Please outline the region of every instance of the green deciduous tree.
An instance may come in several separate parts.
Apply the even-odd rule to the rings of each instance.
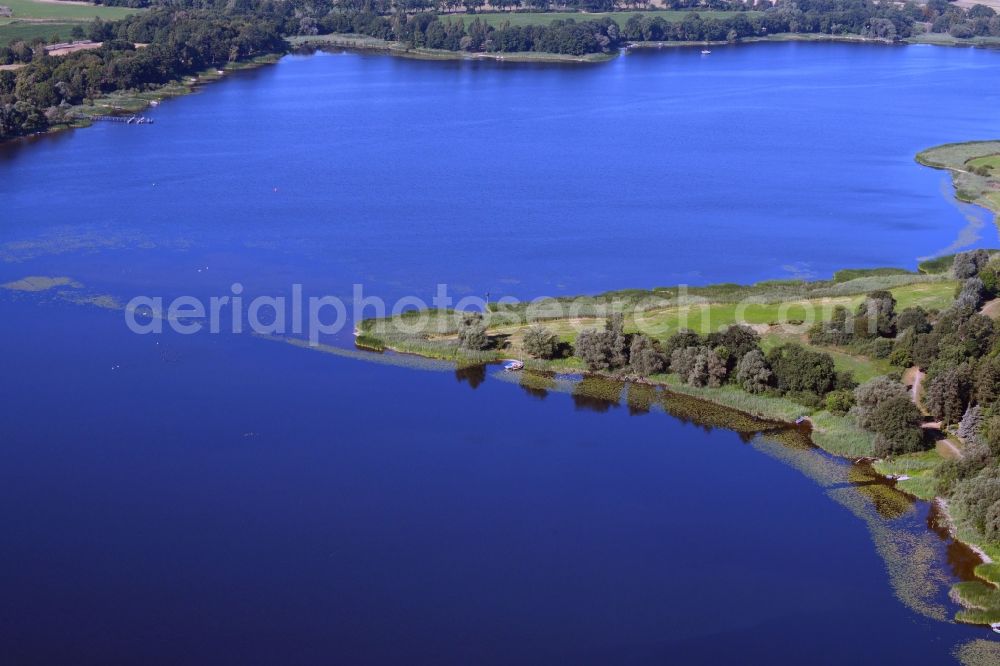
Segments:
[[[525,332],[523,346],[526,353],[535,358],[544,359],[550,359],[554,357],[558,350],[558,341],[555,335],[548,329],[542,326],[535,325],[531,327]]]
[[[924,437],[921,427],[922,416],[916,406],[906,396],[897,396],[882,401],[874,411],[871,418],[872,428],[876,434],[875,447],[875,454],[880,457],[920,451],[923,447]]]
[[[662,353],[657,349],[654,342],[649,338],[643,335],[634,335],[629,352],[630,369],[636,376],[645,377],[664,371],[665,362]]]
[[[458,337],[461,348],[472,350],[483,350],[487,348],[489,344],[489,340],[486,331],[486,326],[482,314],[477,312],[469,312],[463,314],[458,327]]]
[[[756,394],[764,392],[769,387],[773,374],[767,365],[765,357],[762,351],[758,349],[754,349],[745,353],[739,361],[736,368],[736,380],[744,390]]]

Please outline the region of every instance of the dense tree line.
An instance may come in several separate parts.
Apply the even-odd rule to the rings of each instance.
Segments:
[[[602,329],[587,329],[578,335],[573,352],[589,371],[610,373],[630,378],[646,378],[656,374],[672,373],[685,384],[698,387],[719,387],[725,384],[733,384],[751,393],[784,396],[805,405],[821,407],[831,395],[853,389],[856,385],[849,373],[837,372],[831,355],[791,343],[779,345],[766,353],[761,349],[759,336],[751,327],[736,325],[704,336],[687,329],[680,330],[662,342],[641,334],[625,334],[622,314],[612,314]],[[525,338],[525,351],[536,358],[550,358],[552,334],[542,327],[531,328],[532,345]],[[543,347],[534,345],[535,339],[551,341]]]
[[[40,49],[24,55],[28,65],[16,71],[0,71],[0,140],[46,129],[50,123],[62,121],[69,106],[117,90],[140,89],[165,83],[191,73],[264,54],[283,51],[285,43],[276,24],[255,19],[247,15],[222,15],[200,11],[182,12],[155,10],[115,22],[96,21],[89,26],[87,38],[104,43],[100,49],[82,51],[62,57],[49,57]],[[137,49],[136,43],[148,45]]]

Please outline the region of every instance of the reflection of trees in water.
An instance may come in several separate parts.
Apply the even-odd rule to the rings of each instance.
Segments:
[[[656,387],[645,384],[629,383],[627,387],[625,400],[628,406],[630,415],[638,415],[650,413],[651,407],[658,401],[658,391]]]
[[[936,534],[940,539],[948,544],[946,548],[946,558],[949,566],[954,576],[962,580],[967,581],[976,579],[974,570],[982,561],[978,554],[965,544],[954,539],[947,516],[945,516],[937,502],[932,502],[926,518],[927,527]]]
[[[894,485],[866,465],[851,465],[848,471],[848,479],[858,492],[860,496],[869,501],[880,516],[890,519],[896,519],[908,514],[914,509],[916,502],[914,498],[896,489]]]
[[[472,389],[476,389],[485,381],[486,375],[486,365],[472,365],[457,368],[455,371],[455,376],[458,382],[467,382]]]
[[[527,370],[524,370],[519,373],[519,385],[528,395],[538,399],[543,399],[547,397],[550,390],[554,390],[558,387],[553,373],[545,373]]]
[[[621,395],[625,384],[621,381],[602,377],[593,377],[589,376],[583,378],[574,388],[572,396],[576,408],[600,412],[606,412],[613,407],[619,407]]]
[[[718,427],[736,432],[745,443],[751,441],[759,434],[772,431],[781,431],[788,428],[781,424],[760,419],[738,411],[684,395],[664,390],[659,392],[659,403],[666,412],[684,423],[690,424],[703,428],[707,433]]]

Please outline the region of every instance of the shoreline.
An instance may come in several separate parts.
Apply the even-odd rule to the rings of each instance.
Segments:
[[[981,48],[1000,47],[1000,38],[977,38],[965,40],[944,36],[925,39],[926,33],[903,40],[893,41],[856,35],[831,35],[823,33],[786,33],[728,41],[699,41],[631,42],[614,52],[585,54],[581,56],[543,52],[506,52],[484,53],[408,47],[404,44],[351,33],[332,33],[323,35],[295,36],[287,38],[289,51],[271,53],[248,60],[227,63],[221,70],[213,68],[143,91],[116,91],[96,100],[90,105],[77,105],[70,110],[79,116],[71,121],[53,124],[44,131],[3,141],[2,145],[89,126],[94,122],[86,116],[135,114],[165,100],[190,94],[203,85],[220,80],[224,74],[276,63],[286,55],[308,53],[315,50],[338,49],[421,60],[506,62],[532,64],[598,64],[612,61],[632,50],[651,50],[768,43],[843,43],[893,46],[924,45]]]

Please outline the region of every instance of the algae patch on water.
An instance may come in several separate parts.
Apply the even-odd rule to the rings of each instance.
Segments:
[[[82,288],[83,285],[68,277],[32,276],[28,276],[15,281],[10,282],[0,285],[4,289],[12,291],[27,292],[40,292],[59,287]]]
[[[990,666],[1000,663],[1000,642],[981,639],[976,639],[963,644],[957,647],[954,652],[955,657],[966,666]]]

